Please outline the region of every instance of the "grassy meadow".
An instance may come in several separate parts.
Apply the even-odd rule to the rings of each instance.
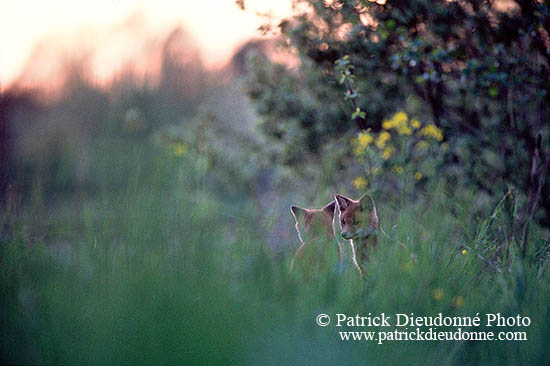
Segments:
[[[207,166],[199,152],[177,155],[147,143],[104,137],[93,144],[91,167],[97,190],[44,193],[36,176],[30,200],[18,217],[3,217],[10,234],[4,236],[1,248],[1,280],[2,360],[7,363],[68,364],[377,364],[398,363],[423,364],[545,364],[550,336],[550,291],[547,271],[539,272],[534,265],[519,259],[511,243],[510,270],[498,273],[475,255],[493,239],[490,234],[506,223],[498,207],[488,219],[468,216],[468,202],[458,202],[440,187],[412,202],[386,203],[383,197],[377,197],[383,233],[378,252],[372,259],[366,280],[361,280],[351,268],[343,273],[328,271],[308,283],[287,271],[298,239],[290,234],[276,251],[267,245],[268,220],[259,221],[261,208],[242,186],[220,185],[216,170]],[[361,313],[369,312],[435,314],[471,316],[487,313],[530,316],[527,342],[387,342],[381,345],[366,341],[342,342],[335,327],[318,327],[315,323],[316,314]],[[288,209],[277,213],[291,227],[293,223]],[[327,187],[310,187],[318,191],[330,192]],[[463,252],[465,244],[472,249]]]

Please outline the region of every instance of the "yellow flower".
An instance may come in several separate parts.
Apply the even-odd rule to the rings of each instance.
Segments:
[[[361,190],[366,188],[368,184],[368,181],[363,177],[357,177],[353,180],[353,184],[356,189]]]
[[[408,118],[407,114],[403,111],[398,111],[388,120],[384,120],[382,123],[382,128],[385,130],[389,130],[395,128],[399,134],[404,135],[411,135],[412,131],[408,124]],[[383,148],[384,143],[383,141],[379,144],[383,146],[379,148]]]
[[[468,254],[468,250],[467,249],[463,249],[461,252],[463,256],[464,254],[464,256]]]
[[[397,174],[402,174],[404,170],[402,166],[393,166],[392,169],[393,172]]]
[[[433,138],[439,141],[443,140],[443,135],[441,130],[433,124],[429,124],[420,130],[420,134],[423,136]]]
[[[398,111],[397,114],[396,112],[392,118],[393,122],[394,120],[395,125],[402,125],[402,124],[407,122],[408,121],[408,117],[406,113],[403,111]]]
[[[464,298],[460,295],[456,297],[454,301],[454,307],[457,308],[461,308],[464,304]]]
[[[411,126],[416,129],[420,128],[421,126],[421,122],[417,119],[412,119],[411,122]]]
[[[399,134],[408,136],[412,134],[412,131],[410,127],[406,125],[402,125],[398,127],[398,132]]]
[[[187,154],[188,150],[188,148],[184,143],[178,142],[179,143],[174,143],[172,146],[172,153],[177,156],[181,156]]]
[[[399,133],[402,134],[408,134],[405,132],[407,132],[409,128],[407,124],[408,120],[408,117],[406,113],[402,111],[399,111],[392,116],[390,120],[384,120],[382,123],[382,127],[384,130],[388,130],[393,128],[397,128]]]
[[[393,146],[389,146],[385,148],[382,154],[382,157],[384,160],[388,160],[391,156],[395,150],[395,148]]]
[[[365,148],[372,143],[374,139],[372,135],[371,135],[367,132],[361,132],[358,136],[357,141],[359,146],[360,146],[363,148]]]
[[[423,175],[420,171],[417,171],[414,176],[415,176],[416,180],[418,180],[422,179]]]
[[[386,131],[382,131],[377,138],[375,143],[378,148],[382,149],[387,144],[385,143],[391,139],[391,134]]]
[[[353,147],[353,151],[354,155],[359,156],[363,154],[368,146],[374,141],[374,138],[370,133],[366,132],[361,132],[355,137],[351,139],[351,143]]]
[[[392,121],[390,120],[384,120],[382,123],[382,128],[386,130],[388,130],[394,127],[394,125]]]
[[[433,291],[432,295],[435,300],[438,301],[442,300],[444,296],[444,294],[443,290],[438,288]]]

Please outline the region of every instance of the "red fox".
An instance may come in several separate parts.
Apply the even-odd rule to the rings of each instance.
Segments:
[[[375,249],[377,245],[377,238],[379,226],[379,221],[374,201],[370,195],[365,194],[357,200],[351,199],[339,194],[334,195],[339,213],[339,220],[342,238],[349,241],[352,251],[352,261],[362,277],[364,273],[365,266],[368,261],[369,255],[371,248]]]
[[[295,225],[301,245],[296,252],[289,269],[292,270],[300,263],[305,274],[314,271],[321,271],[326,265],[327,259],[336,258],[332,255],[337,254],[340,262],[342,257],[342,251],[338,242],[335,241],[334,226],[334,217],[336,204],[334,200],[320,209],[305,209],[291,204],[290,210],[295,219]],[[337,253],[332,251],[337,248]]]

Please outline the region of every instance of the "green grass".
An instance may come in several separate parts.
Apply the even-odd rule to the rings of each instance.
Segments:
[[[70,364],[394,364],[489,364],[502,365],[547,363],[550,340],[550,284],[547,270],[538,279],[538,264],[510,253],[510,269],[499,273],[476,256],[499,239],[490,235],[500,223],[454,214],[457,204],[439,189],[415,203],[380,203],[378,208],[384,233],[364,281],[350,268],[342,274],[332,270],[306,283],[287,269],[297,241],[291,238],[281,246],[288,248],[284,256],[266,247],[265,229],[258,225],[258,209],[245,190],[229,185],[222,187],[198,156],[175,157],[144,144],[122,142],[115,139],[98,141],[92,163],[93,189],[57,195],[56,206],[36,181],[33,202],[10,226],[10,233],[0,245],[0,346],[3,363]],[[414,313],[423,316],[472,316],[498,312],[512,316],[519,314],[531,317],[527,342],[387,342],[381,345],[365,341],[341,342],[335,326],[319,327],[314,322],[318,313],[370,314]],[[462,255],[463,244],[475,249]],[[533,237],[542,238],[543,232],[533,233]]]

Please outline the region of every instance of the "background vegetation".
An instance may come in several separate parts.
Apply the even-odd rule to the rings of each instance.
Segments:
[[[284,43],[299,61],[297,68],[273,63],[264,56],[262,43],[250,43],[221,74],[206,72],[196,56],[183,64],[175,54],[166,51],[159,83],[142,82],[127,74],[103,89],[86,80],[85,70],[73,69],[61,97],[45,102],[38,91],[6,90],[0,97],[0,183],[2,203],[0,250],[0,346],[2,363],[29,364],[171,364],[175,363],[234,364],[547,364],[550,316],[548,201],[549,128],[548,121],[548,8],[545,2],[527,1],[501,2],[461,1],[311,2],[306,13],[280,23]],[[379,250],[372,257],[366,279],[361,280],[351,267],[343,273],[331,269],[308,282],[287,269],[298,244],[288,206],[292,203],[307,207],[322,207],[336,191],[356,198],[366,191],[374,195],[380,216]],[[320,313],[369,313],[468,316],[489,313],[530,316],[532,323],[526,330],[526,342],[341,342],[335,327],[318,328],[314,318]],[[172,36],[166,42],[185,42],[185,38]]]

